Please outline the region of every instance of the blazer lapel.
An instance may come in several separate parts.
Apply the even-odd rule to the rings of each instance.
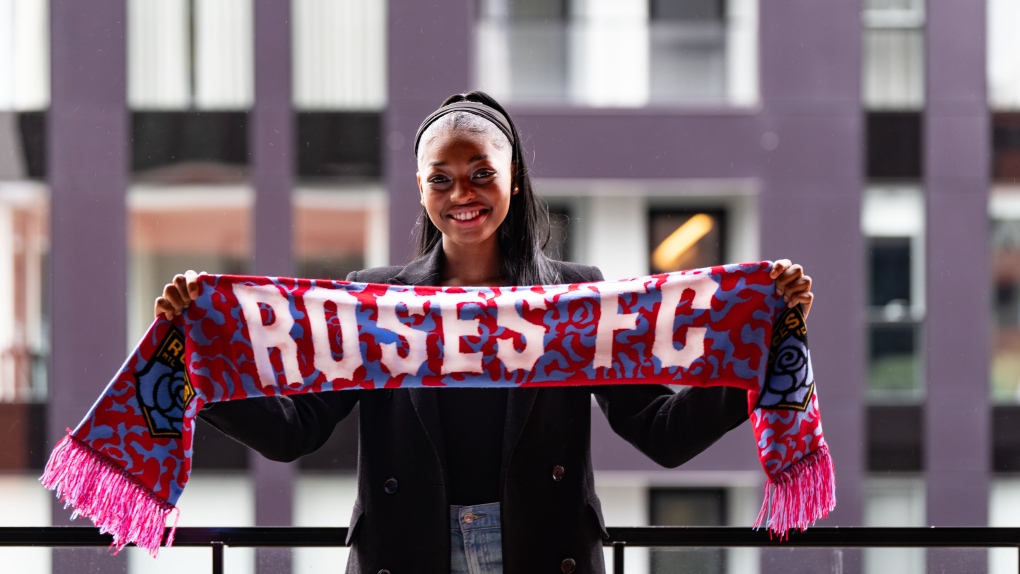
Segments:
[[[440,286],[442,282],[440,272],[442,253],[441,243],[438,244],[426,255],[409,263],[393,278],[393,282],[399,284],[421,286]]]

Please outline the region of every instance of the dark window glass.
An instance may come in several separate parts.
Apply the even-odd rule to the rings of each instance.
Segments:
[[[28,179],[46,179],[46,111],[34,111],[32,112],[18,112],[18,124],[24,164]]]
[[[1016,112],[1008,113],[992,113],[993,162],[992,171],[993,179],[1000,181],[1014,181],[1020,178],[1020,113]]]
[[[14,402],[16,403],[0,403],[0,420],[4,421],[5,439],[0,446],[0,471],[38,471],[43,470],[51,448],[46,439],[46,405],[42,403]]]
[[[1020,406],[1014,405],[995,405],[992,410],[993,469],[995,472],[1014,473],[1020,472]]]
[[[690,21],[721,20],[725,17],[726,4],[725,0],[651,0],[649,7],[650,20],[659,20]]]
[[[379,178],[382,172],[382,157],[380,138],[382,117],[380,112],[298,112],[297,117],[297,167],[299,177],[312,179],[345,177],[362,178]]]
[[[657,210],[651,212],[649,218],[650,248],[650,269],[656,273],[713,266],[724,263],[726,250],[725,240],[726,234],[726,221],[725,212],[721,210]]]
[[[665,488],[650,490],[650,521],[652,526],[722,526],[726,524],[726,495],[724,489],[710,489]],[[686,549],[654,549],[650,550],[650,570],[652,574],[660,574],[682,572],[696,572],[700,574],[723,574],[726,570],[725,553],[724,549],[704,549],[700,548]]]
[[[911,240],[907,237],[897,237],[893,238],[869,238],[870,306],[881,307],[897,301],[908,307],[911,301]]]
[[[869,405],[867,409],[868,469],[872,472],[914,472],[921,471],[923,467],[923,414],[921,405]]]
[[[867,176],[871,179],[918,179],[922,177],[922,121],[921,112],[867,112]]]
[[[573,261],[572,240],[570,232],[570,212],[566,207],[554,206],[549,206],[550,224],[550,236],[545,248],[545,254],[552,259],[566,261]]]
[[[176,181],[198,178],[206,180],[222,176],[235,178],[245,172],[238,168],[248,163],[248,112],[164,111],[137,111],[132,113],[132,171],[137,172],[160,170],[156,173],[174,173]]]

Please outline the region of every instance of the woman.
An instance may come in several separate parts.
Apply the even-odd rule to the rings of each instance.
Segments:
[[[606,534],[594,486],[590,450],[590,397],[593,393],[614,431],[660,464],[674,468],[694,456],[747,418],[746,392],[735,388],[687,388],[674,394],[669,387],[654,385],[617,386],[498,389],[411,389],[334,392],[219,403],[207,406],[201,415],[219,429],[271,459],[289,461],[320,448],[338,422],[360,404],[358,495],[347,538],[352,548],[347,572],[467,572],[470,562],[475,572],[604,572],[601,540]],[[548,213],[533,191],[515,125],[500,105],[481,92],[453,96],[423,122],[415,141],[421,205],[418,252],[411,264],[352,272],[347,280],[391,284],[461,286],[570,283],[602,280],[601,272],[594,267],[548,260],[541,250],[548,236]],[[812,302],[811,282],[799,266],[777,261],[771,272],[789,305],[803,304],[807,313]],[[197,294],[194,272],[176,276],[155,303],[155,314],[178,315]]]

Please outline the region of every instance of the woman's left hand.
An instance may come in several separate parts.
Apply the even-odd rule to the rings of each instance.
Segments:
[[[793,264],[787,259],[782,259],[774,262],[770,272],[770,277],[776,281],[776,291],[778,295],[782,296],[788,307],[792,307],[798,304],[802,304],[805,318],[809,315],[814,296],[811,290],[812,279],[805,274],[800,264]]]

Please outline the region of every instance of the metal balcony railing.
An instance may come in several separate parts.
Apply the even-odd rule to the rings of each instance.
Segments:
[[[613,548],[613,574],[624,574],[624,551],[629,547],[683,548],[688,547],[724,547],[791,548],[795,547],[854,548],[1013,548],[1020,554],[1020,528],[964,527],[897,528],[853,527],[813,528],[807,531],[791,533],[788,540],[777,540],[764,531],[756,531],[746,527],[610,527],[605,546]],[[211,549],[211,571],[216,574],[224,572],[224,547],[238,547],[294,548],[301,547],[343,547],[348,528],[310,527],[267,527],[215,528],[181,527],[176,530],[174,547],[207,547]],[[112,538],[91,527],[0,527],[0,547],[105,547],[111,544]]]

